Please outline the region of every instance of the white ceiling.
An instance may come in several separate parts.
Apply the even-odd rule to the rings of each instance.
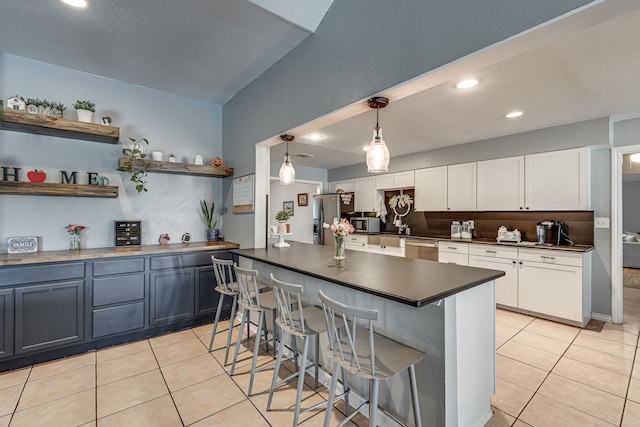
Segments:
[[[517,45],[517,40],[505,42],[500,54],[487,50],[439,71],[441,83],[407,97],[401,87],[389,91],[390,105],[380,111],[380,124],[392,157],[408,154],[596,118],[611,116],[613,121],[640,116],[640,2],[636,1],[631,12],[593,24],[595,12],[585,18],[575,17],[565,23],[556,23],[554,28],[543,28],[530,34],[529,49],[513,55],[519,48],[510,50],[509,44]],[[362,147],[369,143],[375,123],[375,110],[369,110],[363,100],[358,114],[333,124],[314,128],[312,124],[290,131],[297,139],[288,146],[294,165],[332,168],[365,162]],[[457,90],[453,86],[458,77],[479,77],[482,84],[466,91]],[[597,13],[604,17],[618,13],[609,1]],[[272,161],[281,161],[285,148],[281,145],[272,148]],[[326,136],[320,142],[310,142],[306,136],[312,131],[317,131]],[[525,111],[519,119],[505,119],[505,114],[515,109]],[[314,158],[297,158],[296,153],[314,154]],[[500,59],[481,60],[492,55]],[[477,67],[483,61],[491,64]]]
[[[640,116],[640,48],[640,0],[605,0],[575,14],[496,45],[381,94],[391,99],[390,106],[380,111],[380,123],[392,157],[542,128],[607,116],[616,120]],[[0,51],[98,75],[223,105],[228,100],[316,30],[334,0],[89,0],[88,10],[75,10],[56,0],[32,2],[21,0],[3,0],[0,9]],[[369,142],[375,121],[375,111],[368,109],[363,101],[290,131],[297,138],[290,146],[294,164],[327,169],[364,162],[362,147]],[[464,92],[452,88],[456,79],[469,76],[479,77],[482,82],[478,87]],[[502,115],[514,109],[522,109],[526,114],[519,119],[507,120]],[[319,131],[326,137],[319,142],[310,142],[305,136],[312,131]],[[279,161],[284,154],[284,145],[272,147],[272,160]],[[312,158],[295,157],[300,153],[315,154]]]
[[[333,0],[123,0],[89,0],[87,9],[75,9],[57,0],[39,1],[3,0],[0,9],[0,51],[105,77],[208,101],[222,105],[296,46],[314,31],[332,4]]]

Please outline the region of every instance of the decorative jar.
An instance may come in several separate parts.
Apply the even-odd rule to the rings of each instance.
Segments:
[[[81,244],[80,235],[78,234],[70,234],[69,249],[72,250],[80,250],[81,248]]]
[[[336,235],[334,236],[335,240],[335,248],[334,259],[339,263],[345,259],[346,259],[345,248],[345,236],[341,235]]]

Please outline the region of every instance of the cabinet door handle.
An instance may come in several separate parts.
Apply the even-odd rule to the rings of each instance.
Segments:
[[[541,256],[541,260],[544,262],[548,262],[555,263],[555,257],[551,256]]]
[[[516,261],[514,260],[512,261],[513,265],[516,265]]]
[[[448,249],[453,250],[457,250],[457,248],[455,247],[447,247]]]
[[[528,210],[531,208],[527,207],[524,209]]]
[[[485,253],[488,254],[495,254],[493,255],[497,254],[497,251],[491,250],[485,250]]]
[[[521,206],[518,208],[521,210],[523,210],[523,207]]]
[[[522,261],[517,262],[520,263],[518,264],[522,266],[523,264],[523,262]]]

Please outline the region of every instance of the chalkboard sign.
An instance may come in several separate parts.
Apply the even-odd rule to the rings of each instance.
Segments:
[[[131,221],[122,220],[118,221],[115,221],[115,247],[135,247],[141,245],[141,221]]]

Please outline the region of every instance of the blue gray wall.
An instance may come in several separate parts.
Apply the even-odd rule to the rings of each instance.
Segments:
[[[113,185],[119,186],[120,196],[116,199],[11,195],[0,195],[0,251],[6,252],[7,236],[41,236],[43,250],[68,249],[68,236],[64,228],[69,224],[81,224],[89,227],[83,233],[83,247],[109,247],[114,245],[113,220],[143,220],[143,244],[157,244],[159,233],[169,233],[173,242],[178,242],[182,233],[189,231],[196,242],[205,240],[204,224],[199,215],[198,201],[205,198],[222,206],[222,179],[149,173],[149,193],[138,194],[131,184],[126,183],[127,174],[116,171],[122,146],[4,131],[0,131],[0,166],[22,167],[22,180],[26,181],[26,171],[36,168],[46,170],[49,182],[59,182],[60,170],[79,171],[79,183],[86,183],[86,171],[97,172],[108,177]],[[150,148],[176,154],[179,161],[192,162],[196,154],[202,154],[206,161],[222,154],[220,106],[141,87],[5,54],[0,54],[0,97],[5,99],[14,94],[63,102],[69,109],[64,116],[75,119],[75,111],[70,105],[78,99],[89,99],[96,103],[95,123],[104,114],[111,116],[121,131],[121,141],[128,141],[128,137],[147,137],[150,142]]]

